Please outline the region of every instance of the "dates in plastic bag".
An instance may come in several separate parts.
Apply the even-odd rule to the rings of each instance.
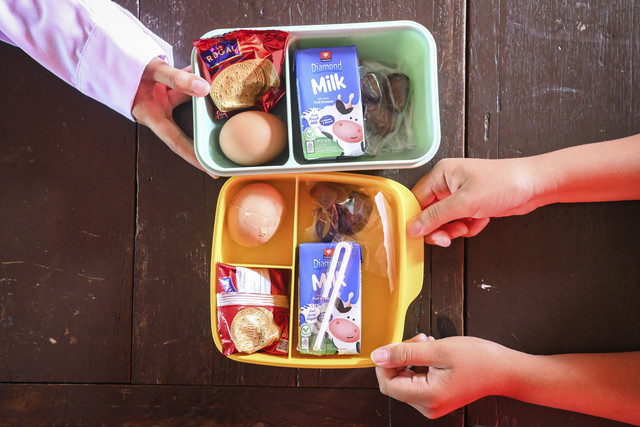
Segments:
[[[352,235],[363,229],[368,222],[373,208],[373,202],[370,197],[363,193],[356,191],[351,191],[346,187],[340,184],[326,183],[321,182],[314,185],[310,191],[311,197],[317,201],[319,205],[315,212],[315,233],[322,242],[332,242],[337,235]]]
[[[400,72],[398,67],[388,67],[374,62],[362,63],[360,70],[362,98],[364,109],[364,125],[367,142],[366,154],[375,155],[382,153],[400,151],[411,149],[415,146],[410,130],[411,124],[411,84],[409,76]]]

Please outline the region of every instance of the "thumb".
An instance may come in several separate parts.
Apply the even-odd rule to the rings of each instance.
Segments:
[[[430,341],[424,342],[410,342],[391,344],[374,350],[371,354],[372,361],[378,366],[388,368],[412,366],[412,365],[421,366],[428,366],[434,364],[433,350],[433,346],[438,344],[434,341]]]
[[[468,217],[464,203],[460,202],[459,193],[454,193],[442,200],[428,206],[419,214],[408,222],[407,227],[407,232],[410,237],[421,237],[429,234],[443,225],[455,220]]]
[[[187,71],[174,68],[159,58],[154,58],[148,65],[152,74],[152,78],[156,81],[165,85],[177,91],[193,96],[201,97],[209,94],[210,86],[206,80]]]

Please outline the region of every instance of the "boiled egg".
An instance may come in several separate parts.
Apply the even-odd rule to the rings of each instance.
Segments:
[[[232,116],[223,126],[220,132],[219,141],[221,150],[228,158],[239,165],[252,166],[264,164],[274,159],[284,150],[287,143],[287,132],[285,124],[274,114],[261,111],[245,111]]]

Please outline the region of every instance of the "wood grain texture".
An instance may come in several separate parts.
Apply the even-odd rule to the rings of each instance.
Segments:
[[[570,146],[625,136],[640,131],[637,103],[638,33],[638,11],[633,1],[597,2],[552,2],[494,1],[470,3],[469,17],[468,152],[471,157],[503,158],[530,155]],[[635,326],[640,320],[640,305],[638,257],[640,253],[640,202],[548,206],[525,216],[494,220],[480,235],[468,241],[466,259],[467,334],[496,341],[507,346],[532,353],[597,352],[636,350],[640,347],[640,334]],[[468,407],[468,422],[480,424],[519,425],[604,425],[602,420],[490,397]]]
[[[77,92],[47,71],[17,48],[0,43],[0,86],[3,95],[0,99],[0,192],[0,363],[0,381],[73,382],[125,382],[129,380],[133,230],[134,210],[135,127],[133,123]]]
[[[482,426],[517,427],[544,426],[580,427],[584,426],[605,427],[623,427],[629,425],[614,421],[590,416],[578,413],[533,405],[506,398],[493,398],[491,399],[484,399],[473,404],[473,409],[467,417],[465,425]]]
[[[302,426],[313,425],[388,426],[390,421],[385,397],[374,389],[361,389],[356,393],[348,389],[305,389],[249,387],[174,386],[98,385],[0,385],[0,426],[85,425],[111,426],[116,425],[139,426],[223,426],[278,425]]]
[[[0,361],[0,425],[237,425],[272,424],[387,425],[612,426],[620,423],[499,398],[486,398],[432,422],[408,405],[389,399],[378,391],[374,369],[322,370],[267,367],[233,362],[217,352],[211,337],[209,297],[211,241],[218,194],[226,179],[214,180],[177,157],[154,134],[81,95],[44,70],[16,48],[0,44],[0,114],[11,119],[0,121]],[[118,0],[152,30],[173,45],[176,67],[189,65],[193,39],[213,29],[410,19],[419,22],[432,32],[438,48],[438,75],[442,141],[436,159],[419,169],[364,172],[393,179],[410,188],[441,158],[462,156],[488,158],[523,156],[640,132],[640,34],[640,9],[633,0],[569,2],[510,0],[383,1],[379,0],[277,2],[273,0],[240,2],[153,0]],[[481,336],[524,351],[543,354],[580,351],[621,351],[639,348],[640,267],[640,206],[638,202],[548,206],[526,216],[494,220],[479,236],[442,248],[426,247],[423,291],[406,312],[405,339],[423,331],[438,337],[464,334]],[[187,103],[175,110],[175,120],[187,134],[192,135],[192,107]]]

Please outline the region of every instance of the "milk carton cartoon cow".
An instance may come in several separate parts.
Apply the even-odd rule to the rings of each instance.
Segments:
[[[315,108],[302,113],[302,118],[306,124],[315,123],[316,136],[323,136],[337,143],[342,151],[341,157],[358,156],[365,152],[365,144],[362,120],[356,114],[352,114],[356,105],[351,104],[355,94],[351,93],[348,101],[345,105],[339,93],[335,103],[320,109]]]
[[[355,107],[352,103],[354,96],[352,92],[346,105],[341,99],[340,93],[337,95],[336,103],[321,110],[320,129],[326,137],[335,141],[342,148],[344,156],[356,156],[364,153],[365,147],[363,125],[355,114],[351,114]]]
[[[354,308],[350,301],[353,297],[353,293],[350,293],[347,301],[345,304],[339,297],[336,301],[335,309],[331,320],[328,327],[330,333],[333,337],[334,344],[341,350],[348,350],[347,353],[360,353],[360,345],[361,331],[359,325],[360,323],[354,314],[360,311]],[[359,309],[359,300],[355,305]]]

